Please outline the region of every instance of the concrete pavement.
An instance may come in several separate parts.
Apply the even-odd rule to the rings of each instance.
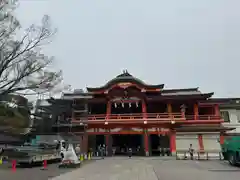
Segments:
[[[193,161],[187,160],[183,161],[179,161],[169,158],[162,158],[158,157],[148,158],[133,157],[131,160],[126,157],[112,157],[110,158],[106,158],[103,160],[97,160],[96,162],[85,165],[81,168],[65,174],[53,178],[50,180],[66,180],[64,179],[73,180],[160,180],[191,180],[195,179],[216,180],[225,180],[231,178],[231,180],[238,180],[240,175],[240,168],[230,166],[226,163],[222,161]]]
[[[235,180],[239,179],[240,174],[240,170],[239,168],[230,166],[228,163],[221,161],[215,160],[217,161],[193,161],[189,160],[175,161],[172,160],[168,161],[162,161],[164,162],[157,161],[153,161],[151,162],[154,168],[156,175],[162,180],[203,180],[201,179],[208,180],[226,180],[230,178],[231,180]]]
[[[49,178],[58,176],[61,174],[72,171],[72,169],[60,169],[58,168],[58,164],[49,164],[47,168],[47,170],[41,170],[41,166],[37,166],[32,168],[23,168],[17,167],[16,171],[14,172],[11,171],[11,168],[4,167],[0,166],[0,180],[21,180],[25,179],[32,180],[48,180]]]
[[[134,158],[130,159],[126,157],[114,157],[110,158],[106,158],[103,160],[97,160],[96,162],[85,165],[81,168],[75,170],[70,173],[53,178],[52,180],[66,180],[64,179],[73,180],[118,180],[122,179],[127,180],[156,180],[158,179],[153,169],[153,166],[142,159],[140,158]]]

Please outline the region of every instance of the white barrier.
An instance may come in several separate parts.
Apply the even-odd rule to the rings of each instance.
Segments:
[[[193,153],[193,159],[200,160],[209,160],[216,159],[223,160],[222,152],[218,150],[207,150],[201,151],[203,150],[198,150]],[[176,152],[176,159],[179,160],[184,160],[191,159],[191,157],[189,151],[190,150],[179,150],[177,151]]]

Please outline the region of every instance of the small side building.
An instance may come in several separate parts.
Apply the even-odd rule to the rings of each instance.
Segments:
[[[232,129],[228,131],[227,130],[226,135],[240,135],[240,98],[215,98],[212,100],[219,102],[220,114],[221,112],[222,119],[224,119],[224,121],[222,124],[224,127]]]

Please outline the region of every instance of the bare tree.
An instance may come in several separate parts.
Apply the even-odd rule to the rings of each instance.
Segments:
[[[10,93],[20,93],[24,94],[43,93],[48,92],[54,89],[62,80],[62,72],[53,70],[50,66],[53,62],[53,58],[47,56],[42,53],[42,47],[50,42],[51,38],[55,34],[56,30],[51,27],[50,19],[47,15],[43,17],[41,25],[32,25],[26,30],[24,34],[20,40],[15,37],[21,27],[19,21],[14,17],[12,12],[15,10],[17,4],[17,0],[0,0],[0,95],[6,95]]]

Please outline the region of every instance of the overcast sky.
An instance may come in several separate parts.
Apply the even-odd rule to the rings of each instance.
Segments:
[[[100,86],[126,69],[133,75],[150,84],[159,84],[164,83],[166,88],[187,88],[198,87],[204,92],[215,92],[215,97],[240,97],[240,81],[239,77],[240,63],[240,0],[235,0],[20,0],[20,5],[16,13],[24,28],[33,23],[38,23],[44,14],[50,15],[53,24],[58,30],[53,42],[44,49],[45,53],[56,57],[56,68],[63,70],[65,83],[70,84],[75,88],[84,88],[88,86]]]

